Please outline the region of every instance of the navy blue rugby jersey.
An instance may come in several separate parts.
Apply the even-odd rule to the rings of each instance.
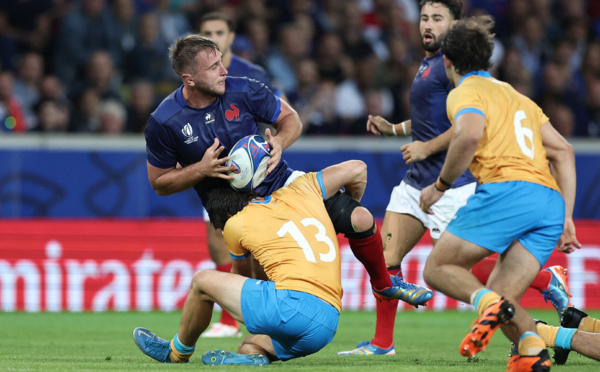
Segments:
[[[238,140],[247,135],[260,134],[258,122],[272,123],[277,120],[281,112],[281,101],[265,85],[258,81],[244,77],[226,77],[226,93],[205,108],[194,108],[187,105],[182,96],[182,86],[165,98],[149,118],[145,132],[147,155],[148,162],[154,166],[162,169],[174,167],[178,163],[185,167],[200,161],[206,151],[213,143],[215,138],[219,138],[219,144],[226,147],[219,157],[225,157]],[[260,195],[268,195],[283,186],[292,171],[282,159],[274,171],[270,173],[256,191]],[[207,202],[208,194],[214,187],[229,187],[227,180],[217,178],[208,177],[193,186],[204,204]]]
[[[239,57],[235,55],[232,55],[232,59],[229,67],[227,68],[228,72],[228,76],[242,77],[243,76],[257,80],[261,82],[267,86],[277,97],[281,97],[282,91],[274,86],[271,80],[264,69],[260,66],[249,61]]]
[[[419,70],[412,84],[410,94],[410,102],[412,133],[412,140],[426,142],[440,135],[450,128],[451,124],[447,116],[446,107],[446,101],[448,94],[453,87],[446,75],[442,53],[439,52],[433,56],[422,60]],[[406,183],[420,190],[435,182],[440,172],[446,157],[446,151],[440,151],[421,161],[411,163],[404,179]],[[468,169],[452,186],[457,187],[476,181]]]

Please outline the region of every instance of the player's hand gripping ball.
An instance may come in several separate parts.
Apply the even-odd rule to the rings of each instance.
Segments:
[[[237,167],[235,171],[228,173],[234,177],[230,182],[233,189],[240,191],[247,191],[254,190],[266,178],[267,162],[270,157],[271,148],[267,141],[259,135],[249,135],[239,140],[232,148],[229,153],[230,160],[225,164],[228,166],[233,165]]]

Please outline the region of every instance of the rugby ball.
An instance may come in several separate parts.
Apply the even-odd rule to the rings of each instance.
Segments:
[[[266,177],[267,161],[271,158],[270,154],[271,148],[267,141],[259,135],[249,135],[239,140],[231,149],[228,155],[230,159],[226,164],[227,166],[234,165],[237,169],[228,174],[235,178],[229,181],[232,188],[238,191],[250,191],[259,186]]]

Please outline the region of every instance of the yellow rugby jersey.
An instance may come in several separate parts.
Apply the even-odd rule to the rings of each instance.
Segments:
[[[453,126],[457,117],[465,113],[478,113],[485,117],[485,128],[483,136],[476,150],[470,169],[480,184],[509,181],[526,181],[542,185],[560,191],[558,186],[551,174],[541,136],[541,127],[549,119],[533,101],[518,92],[510,85],[493,78],[487,71],[470,72],[462,78],[457,87],[450,92],[447,99],[447,114]]]
[[[315,295],[341,311],[341,299],[342,295],[340,257],[337,236],[324,204],[320,172],[306,174],[298,178],[288,186],[280,189],[275,192],[263,202],[253,202],[228,220],[224,228],[224,236],[229,249],[233,256],[240,257],[250,252],[262,264],[269,279],[274,282],[277,289],[287,289],[305,292]]]

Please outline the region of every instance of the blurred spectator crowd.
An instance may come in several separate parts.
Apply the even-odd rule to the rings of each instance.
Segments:
[[[381,115],[395,123],[409,118],[408,97],[412,81],[424,56],[418,28],[419,18],[418,0],[0,0],[0,131],[75,132],[115,134],[124,133],[142,133],[148,116],[165,96],[180,85],[181,81],[171,70],[167,47],[180,36],[197,31],[197,20],[208,11],[221,11],[237,23],[233,52],[264,67],[302,117],[305,134],[346,135],[365,135],[366,114]],[[493,57],[493,75],[507,82],[536,101],[545,110],[554,126],[566,137],[600,137],[600,0],[463,0],[463,16],[490,14],[496,19],[496,45]]]

